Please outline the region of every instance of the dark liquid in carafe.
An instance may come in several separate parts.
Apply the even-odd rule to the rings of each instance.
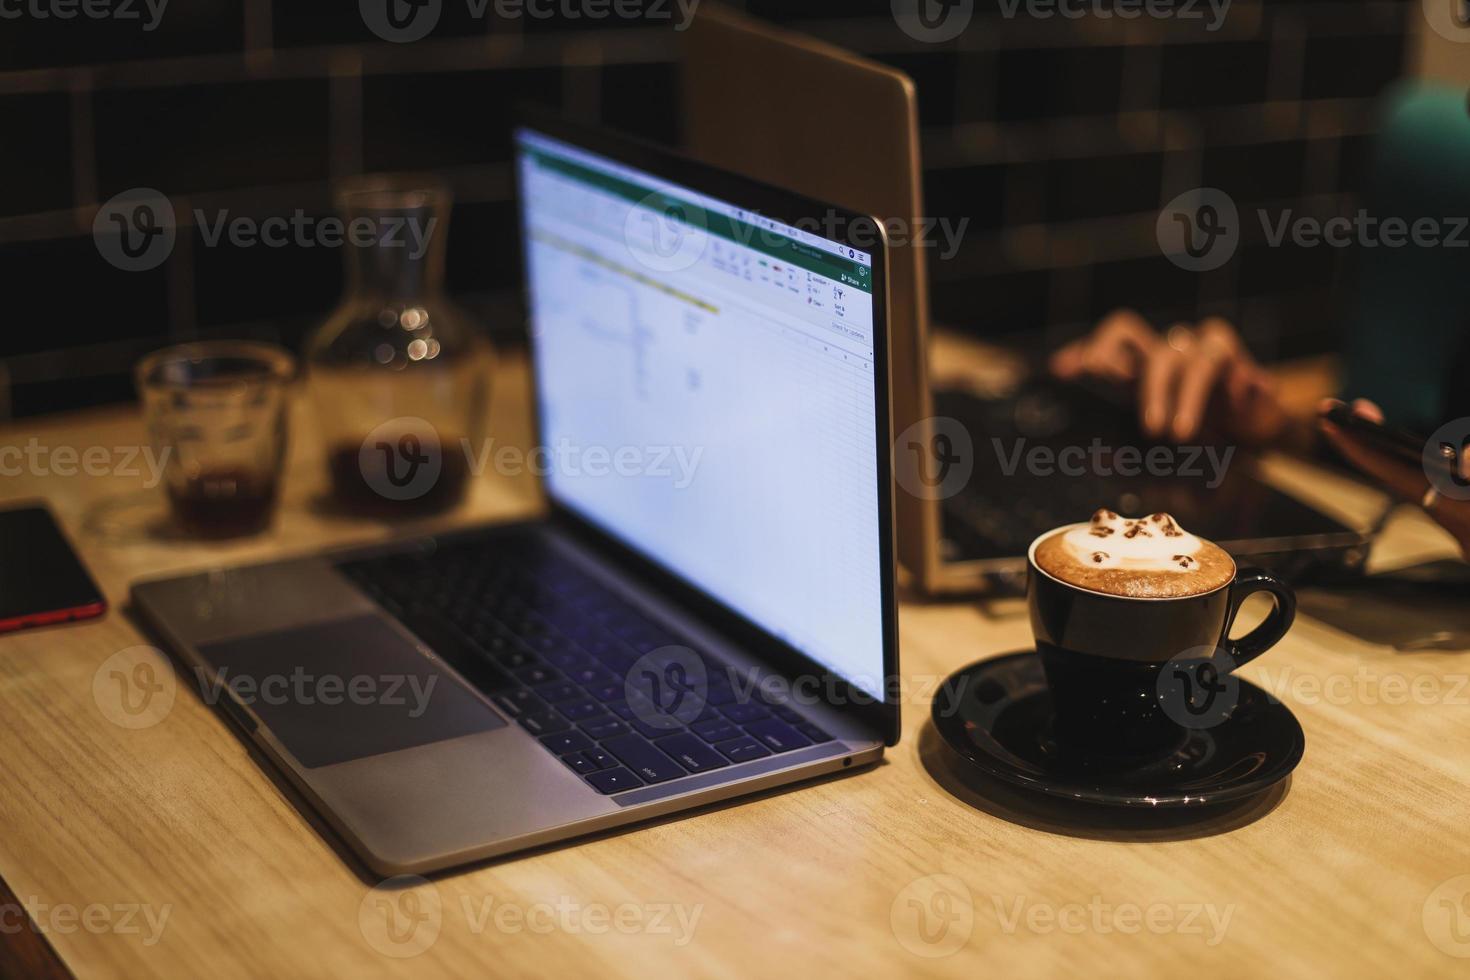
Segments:
[[[387,468],[390,464],[387,457],[371,453],[363,455],[360,444],[340,445],[333,449],[328,460],[334,496],[341,505],[354,511],[388,515],[425,514],[438,512],[456,505],[464,495],[469,473],[468,464],[457,440],[447,440],[440,447],[423,446],[419,465],[432,467],[438,463],[438,476],[431,484],[407,499],[394,499],[379,492],[378,487],[390,486]]]

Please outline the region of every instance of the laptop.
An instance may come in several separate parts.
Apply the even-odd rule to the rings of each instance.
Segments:
[[[913,243],[925,228],[916,88],[906,74],[836,46],[706,3],[684,35],[683,83],[685,149],[695,157],[902,223],[889,243],[894,422],[894,462],[902,487],[896,497],[899,561],[918,590],[934,594],[1014,589],[1024,581],[1026,547],[1039,533],[1085,518],[1101,505],[1130,515],[1168,511],[1195,532],[1218,542],[1237,556],[1287,571],[1314,561],[1361,554],[1366,536],[1256,478],[1255,461],[1238,452],[1221,468],[1202,454],[1160,477],[1143,467],[1103,465],[1077,477],[1032,475],[1011,465],[1015,446],[1051,455],[1099,444],[1109,450],[1151,446],[1128,405],[1103,388],[1064,384],[1048,379],[1039,357],[1015,384],[934,387],[927,362],[931,333],[925,249]]]
[[[885,250],[873,220],[638,144],[552,121],[518,128],[515,145],[532,339],[531,361],[548,507],[546,517],[295,560],[135,584],[132,604],[183,663],[183,673],[279,768],[372,870],[385,874],[419,873],[610,829],[874,762],[899,738],[898,669],[891,493]]]

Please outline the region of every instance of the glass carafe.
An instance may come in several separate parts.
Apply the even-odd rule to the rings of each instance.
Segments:
[[[309,382],[336,500],[349,508],[396,514],[441,511],[462,499],[486,426],[493,350],[476,323],[443,293],[443,279],[451,195],[441,180],[417,175],[367,176],[346,181],[338,187],[337,202],[344,221],[346,288],[341,303],[307,343],[306,358]]]

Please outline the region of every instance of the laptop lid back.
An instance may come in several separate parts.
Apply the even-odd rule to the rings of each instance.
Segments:
[[[897,454],[911,453],[909,441],[930,442],[927,421],[932,414],[924,356],[929,313],[926,267],[922,250],[912,244],[921,230],[922,201],[916,89],[905,73],[820,41],[746,18],[710,3],[702,7],[684,38],[684,130],[687,150],[695,157],[731,170],[893,222],[889,245],[889,280],[894,422]],[[900,562],[928,589],[938,572],[938,503],[900,490],[895,501]]]

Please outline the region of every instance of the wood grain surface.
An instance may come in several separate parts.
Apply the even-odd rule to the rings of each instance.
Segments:
[[[325,470],[304,418],[298,418],[283,509],[272,532],[239,544],[203,545],[167,533],[161,491],[147,488],[146,472],[64,476],[59,465],[30,465],[0,482],[4,501],[47,497],[114,605],[103,620],[0,637],[0,877],[77,977],[504,976],[1050,976],[1105,971],[1113,976],[1465,976],[1470,957],[1470,689],[1470,651],[1397,652],[1305,615],[1280,646],[1245,671],[1292,707],[1307,733],[1306,756],[1287,787],[1245,807],[1183,820],[1167,813],[1122,814],[1048,806],[963,775],[936,744],[926,709],[935,684],[960,665],[1028,645],[1025,611],[1018,601],[903,603],[904,740],[879,765],[854,774],[423,881],[381,885],[345,855],[330,833],[154,653],[123,607],[134,578],[297,553],[413,531],[336,516],[320,503]],[[117,409],[0,429],[0,446],[137,448],[143,435],[136,413]],[[538,503],[530,480],[490,473],[475,482],[471,500],[446,521],[464,523],[534,512]],[[1451,553],[1446,539],[1423,515],[1406,508],[1391,521],[1374,559],[1381,568]],[[1362,522],[1371,519],[1378,495],[1286,460],[1272,461],[1273,474]],[[527,444],[524,365],[505,362],[493,409],[498,443]],[[158,689],[141,713],[121,701],[127,679],[150,678]]]

